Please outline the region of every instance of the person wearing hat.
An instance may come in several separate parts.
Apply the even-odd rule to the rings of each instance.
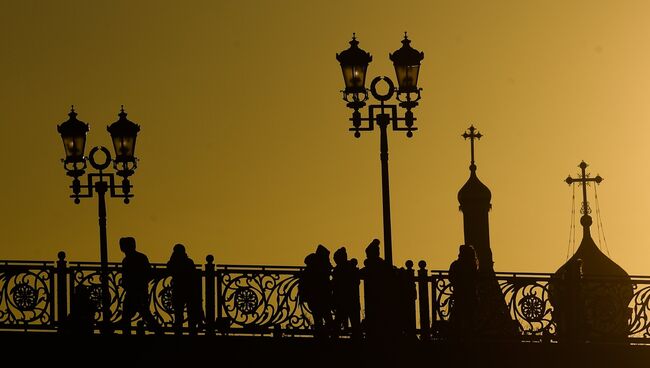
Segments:
[[[330,251],[324,246],[319,244],[315,252],[308,255],[305,259],[305,267],[300,276],[299,283],[299,293],[310,309],[313,316],[313,321],[314,333],[316,337],[323,337],[327,336],[327,330],[331,328],[333,323],[332,312],[332,292],[330,279],[332,267],[329,258]]]
[[[395,311],[395,279],[393,271],[391,267],[385,260],[380,257],[379,240],[374,238],[367,247],[365,251],[366,255],[366,260],[364,260],[364,266],[360,272],[364,282],[365,308],[365,318],[363,324],[367,337],[372,340],[381,339],[385,339],[393,335],[396,316],[392,315]]]

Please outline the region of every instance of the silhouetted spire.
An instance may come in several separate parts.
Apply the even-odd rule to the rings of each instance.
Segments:
[[[568,184],[578,183],[582,185],[582,192],[583,198],[581,208],[582,215],[580,222],[583,228],[583,238],[576,252],[569,261],[580,258],[582,261],[582,270],[584,275],[589,275],[628,276],[628,274],[619,266],[605,255],[598,247],[591,236],[590,229],[593,221],[590,215],[591,211],[587,197],[587,185],[592,182],[598,184],[602,182],[603,178],[598,175],[592,178],[586,172],[587,165],[583,160],[578,167],[582,170],[578,178],[567,177],[564,181]]]
[[[489,228],[489,213],[491,206],[491,191],[477,177],[476,172],[474,140],[479,139],[483,136],[472,124],[461,136],[465,139],[470,139],[470,177],[458,193],[458,198],[463,215],[464,245],[470,245],[474,248],[478,262],[478,272],[479,276],[476,287],[479,304],[477,308],[476,325],[481,327],[475,327],[478,334],[486,336],[512,337],[517,333],[515,325],[510,318],[510,314],[498,281],[494,273],[493,256],[490,243]]]
[[[558,320],[558,332],[561,338],[575,338],[592,340],[626,338],[629,331],[628,322],[628,304],[634,293],[627,272],[608,257],[600,250],[591,236],[590,227],[593,222],[590,215],[591,211],[587,198],[587,185],[591,182],[598,184],[604,179],[598,175],[591,179],[586,171],[587,165],[583,160],[579,166],[581,173],[579,178],[567,177],[565,181],[569,184],[578,183],[582,185],[583,199],[581,209],[582,216],[580,222],[583,228],[583,237],[577,251],[554,274],[550,294],[554,307],[554,320]],[[572,279],[579,281],[578,285],[571,284]],[[614,279],[601,279],[604,275]],[[579,308],[577,313],[575,308]]]
[[[470,176],[466,183],[459,191],[458,196],[461,211],[468,206],[472,206],[487,207],[488,212],[491,207],[490,201],[491,199],[491,193],[488,187],[479,180],[476,174],[474,139],[479,139],[483,136],[472,124],[468,129],[469,133],[465,131],[461,136],[465,139],[470,139]]]
[[[461,136],[466,139],[470,138],[470,177],[458,193],[458,199],[464,219],[464,225],[465,243],[474,246],[479,260],[479,269],[482,271],[492,271],[492,254],[490,249],[488,213],[491,207],[491,193],[488,187],[479,180],[476,174],[474,139],[480,139],[483,135],[472,125]]]
[[[603,178],[598,175],[594,178],[589,178],[589,174],[586,173],[586,168],[589,166],[582,160],[578,167],[581,168],[581,176],[578,178],[573,178],[569,175],[565,180],[566,184],[571,184],[575,182],[579,182],[582,186],[582,192],[583,198],[581,210],[582,215],[580,222],[583,227],[583,238],[591,238],[590,231],[590,227],[593,222],[591,216],[589,215],[591,212],[587,198],[587,193],[586,188],[589,182],[594,182],[599,185],[602,182]]]

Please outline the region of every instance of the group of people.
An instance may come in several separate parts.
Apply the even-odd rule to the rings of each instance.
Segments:
[[[314,253],[305,256],[305,267],[300,276],[298,288],[300,297],[306,302],[312,313],[314,330],[317,336],[322,336],[337,332],[341,329],[349,325],[355,337],[359,332],[359,289],[360,277],[356,259],[348,260],[347,252],[344,246],[334,253],[335,268],[330,261],[330,252],[324,245],[319,245]],[[335,314],[331,314],[334,308]]]
[[[412,283],[404,282],[406,273],[403,269],[396,269],[380,257],[379,240],[375,239],[366,247],[366,257],[363,268],[359,270],[357,260],[353,258],[349,260],[345,246],[340,248],[333,255],[335,266],[330,263],[330,251],[322,245],[318,246],[315,252],[306,256],[304,269],[299,277],[299,295],[312,312],[315,335],[320,337],[335,336],[345,331],[349,331],[352,338],[358,338],[363,334],[370,339],[380,339],[404,335],[409,332],[408,315],[408,306],[415,298],[415,289]],[[364,279],[364,293],[365,301],[364,318],[361,322],[360,297],[360,279]]]
[[[125,255],[122,262],[122,273],[121,284],[125,292],[124,296],[121,321],[123,334],[131,334],[133,317],[138,313],[149,329],[158,334],[162,334],[162,328],[151,312],[149,302],[149,282],[154,279],[154,272],[147,256],[136,250],[136,240],[132,237],[122,237],[119,242],[120,249]],[[167,275],[171,277],[171,302],[174,316],[173,325],[176,334],[181,334],[186,308],[189,330],[190,334],[196,334],[200,325],[204,319],[201,296],[201,275],[194,262],[187,254],[184,245],[176,244],[167,263]],[[72,334],[91,334],[94,328],[94,317],[96,306],[92,301],[88,288],[83,285],[78,285],[75,289],[72,298],[71,312],[60,331]]]
[[[304,257],[305,266],[299,277],[298,293],[312,313],[315,336],[335,336],[347,331],[354,339],[364,335],[370,339],[384,339],[399,336],[407,336],[415,333],[413,302],[416,297],[415,285],[404,269],[397,269],[380,257],[380,241],[374,238],[365,250],[366,256],[363,268],[359,269],[357,259],[348,259],[346,247],[339,248],[333,255],[334,267],[330,261],[330,252],[324,245],[318,245],[316,251]],[[121,284],[125,291],[121,320],[124,333],[130,334],[132,326],[132,320],[137,312],[149,329],[157,333],[162,333],[162,328],[150,311],[149,298],[149,283],[155,276],[147,256],[137,251],[134,237],[124,237],[119,240],[120,249],[124,254]],[[201,296],[201,275],[182,244],[176,244],[167,265],[167,275],[171,276],[171,300],[174,317],[173,326],[176,333],[181,334],[186,312],[190,334],[196,334],[204,319]],[[478,263],[474,248],[470,245],[461,245],[458,258],[450,265],[449,276],[453,291],[453,302],[450,312],[450,328],[458,334],[470,335],[475,325],[478,301]],[[73,293],[71,311],[61,330],[78,334],[88,334],[93,332],[96,305],[92,302],[89,289],[83,285],[78,285]],[[365,305],[363,322],[360,307],[360,282],[363,278]]]
[[[299,295],[312,312],[314,332],[316,336],[335,336],[348,329],[353,338],[364,335],[369,339],[387,340],[397,337],[407,337],[415,335],[414,301],[416,297],[415,283],[406,270],[393,267],[380,256],[379,240],[375,239],[367,246],[363,268],[358,268],[356,259],[348,259],[346,248],[342,247],[335,252],[333,258],[336,266],[331,266],[329,249],[319,244],[316,251],[305,257],[305,267],[300,276],[299,283]],[[479,297],[478,288],[479,276],[477,255],[472,245],[460,245],[458,258],[450,265],[449,276],[453,291],[453,300],[450,311],[449,327],[453,336],[470,337],[476,328]],[[364,279],[364,319],[360,321],[360,279]]]

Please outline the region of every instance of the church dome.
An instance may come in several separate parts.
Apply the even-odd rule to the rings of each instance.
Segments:
[[[458,193],[458,199],[461,209],[465,206],[485,205],[489,207],[491,199],[491,192],[488,187],[479,180],[476,174],[476,168],[475,164],[470,166],[471,173],[469,178]]]
[[[551,279],[549,286],[550,298],[554,307],[553,318],[557,321],[558,335],[562,337],[577,333],[583,338],[590,340],[614,340],[627,338],[629,332],[628,319],[630,312],[628,305],[634,294],[634,288],[627,272],[603,253],[597,246],[591,236],[589,227],[592,223],[591,216],[585,215],[580,219],[583,227],[583,238],[579,247],[573,256],[555,272]],[[573,328],[568,320],[575,319]]]
[[[579,259],[582,260],[582,276],[597,276],[618,277],[629,278],[628,273],[621,267],[604,254],[597,246],[591,237],[588,237],[583,237],[580,245],[574,255],[563,265],[556,271],[555,275],[560,275],[564,273],[567,267],[567,265]]]

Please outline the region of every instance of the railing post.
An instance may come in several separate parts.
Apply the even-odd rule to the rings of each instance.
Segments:
[[[405,264],[406,268],[404,271],[404,281],[401,287],[406,288],[405,295],[408,298],[404,302],[406,306],[406,332],[408,337],[413,337],[417,334],[416,304],[417,294],[416,287],[415,272],[413,269],[413,261],[407,260]]]
[[[222,284],[223,282],[222,277],[223,279],[223,273],[218,270],[215,271],[216,275],[216,283],[217,281],[216,290],[217,296],[216,307],[217,319],[219,322],[219,326],[221,326],[223,315],[223,304],[222,295],[221,295],[223,286]]]
[[[428,272],[426,269],[426,262],[422,260],[418,263],[419,269],[417,273],[419,311],[421,334],[421,338],[426,341],[429,337],[430,326],[431,327],[429,318],[430,314],[428,291]]]
[[[215,288],[215,270],[214,259],[213,255],[209,255],[206,257],[205,272],[205,292],[206,324],[206,334],[214,334],[215,312],[215,297],[216,293]]]
[[[58,323],[57,328],[60,328],[62,323],[66,320],[68,312],[68,304],[67,281],[67,262],[65,259],[66,255],[64,251],[60,251],[57,256],[58,256],[57,266],[56,270],[57,280],[56,286],[57,314],[57,321]]]

